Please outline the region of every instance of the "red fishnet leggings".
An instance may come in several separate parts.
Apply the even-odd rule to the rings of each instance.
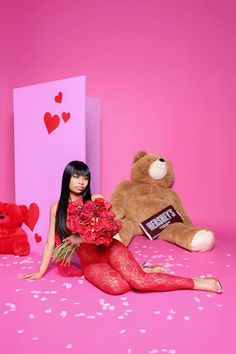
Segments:
[[[78,250],[78,254],[80,258],[81,264],[85,278],[91,283],[106,293],[115,295],[122,294],[132,289],[140,291],[167,291],[181,289],[193,289],[194,284],[192,279],[180,277],[163,273],[145,273],[141,267],[136,261],[128,249],[121,242],[114,240],[110,246],[106,248],[103,246],[98,246],[91,244],[81,244]]]

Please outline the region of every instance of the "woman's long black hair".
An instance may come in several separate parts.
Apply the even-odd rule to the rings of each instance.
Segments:
[[[90,184],[91,176],[89,168],[86,164],[80,161],[72,161],[67,164],[64,170],[62,178],[61,192],[57,210],[56,215],[56,231],[61,240],[71,234],[66,225],[66,220],[68,203],[70,194],[69,186],[71,177],[74,175],[83,176],[88,176],[88,185],[82,194],[83,202],[87,200],[91,200],[91,195]]]

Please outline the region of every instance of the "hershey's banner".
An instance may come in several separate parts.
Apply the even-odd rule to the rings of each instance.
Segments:
[[[174,208],[172,205],[171,205],[157,213],[153,215],[139,224],[140,226],[143,230],[146,235],[152,240],[156,239],[164,228],[165,228],[169,225],[176,222],[183,222],[183,218],[180,215]]]

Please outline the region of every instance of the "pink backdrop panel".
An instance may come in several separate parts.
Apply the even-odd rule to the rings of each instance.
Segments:
[[[90,168],[92,178],[91,179],[91,190],[93,194],[101,193],[100,186],[100,101],[97,99],[86,97],[86,162]]]
[[[49,217],[49,210],[52,203],[58,200],[60,193],[60,189],[62,173],[65,166],[70,160],[80,160],[85,161],[86,157],[85,112],[85,76],[74,78],[14,89],[14,108],[15,150],[15,179],[16,203],[30,205],[32,202],[37,203],[40,209],[40,217],[31,236],[31,247],[33,250],[36,246],[36,242],[32,239],[35,232],[41,235],[45,242],[47,233]],[[53,115],[57,114],[60,118],[59,126],[49,134],[44,123],[44,116],[45,112],[51,112]],[[70,113],[70,119],[65,123],[61,116],[63,112]],[[55,96],[62,91],[62,98],[61,103],[55,101]],[[37,245],[37,249],[41,248]]]

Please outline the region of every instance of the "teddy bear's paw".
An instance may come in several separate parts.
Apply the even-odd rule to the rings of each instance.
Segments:
[[[201,231],[197,231],[193,238],[191,243],[192,251],[201,251],[199,252],[209,251],[214,245],[215,239],[214,235],[211,231],[205,230],[199,230]]]

